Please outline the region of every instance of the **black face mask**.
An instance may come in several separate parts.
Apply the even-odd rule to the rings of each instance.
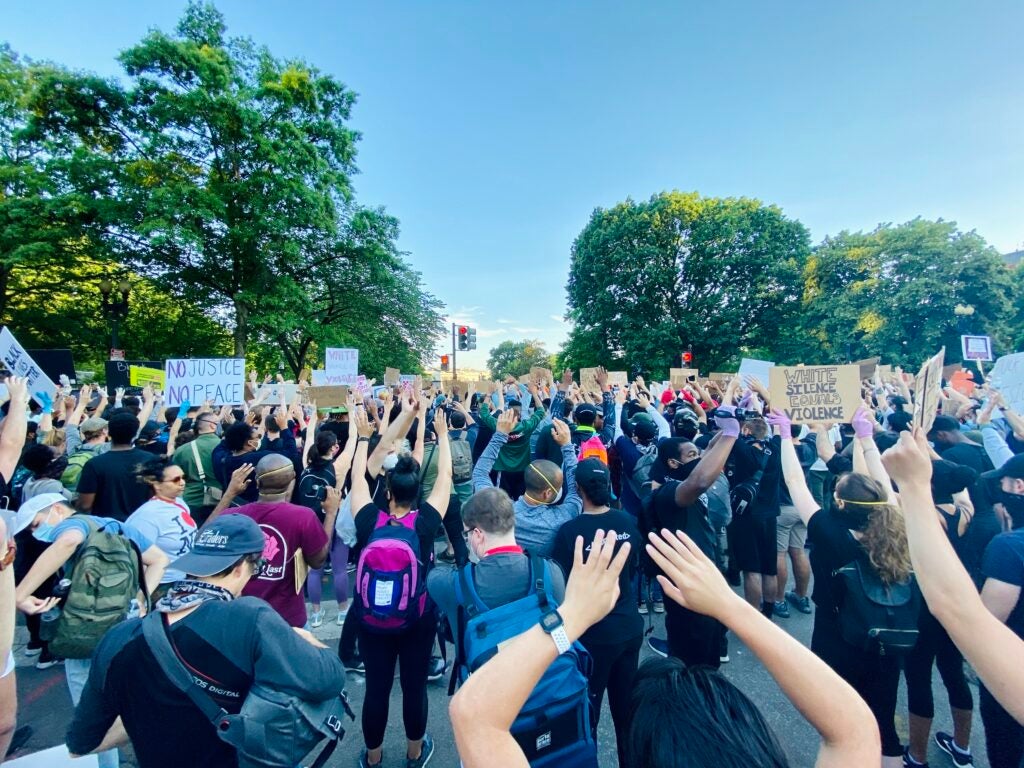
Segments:
[[[1001,493],[1001,502],[1005,508],[1011,519],[1011,525],[1013,529],[1024,528],[1024,496],[1003,491]]]
[[[668,477],[674,480],[683,481],[687,479],[700,461],[699,457],[684,464],[679,465],[674,468],[668,467]]]

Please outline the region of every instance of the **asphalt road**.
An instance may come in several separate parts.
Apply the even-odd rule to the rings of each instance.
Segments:
[[[754,656],[734,638],[730,638],[730,661],[721,670],[756,703],[788,753],[793,768],[809,768],[813,766],[818,744],[817,735],[796,711]],[[23,657],[25,631],[19,627],[16,650],[18,669],[19,725],[31,725],[34,729],[33,737],[19,755],[60,744],[72,713],[62,666],[40,671],[31,666],[35,660]],[[429,685],[429,729],[437,748],[430,765],[451,768],[459,766],[447,713],[447,681]],[[362,746],[358,717],[365,689],[363,677],[352,674],[347,685],[357,718],[327,765],[349,768],[355,765]],[[403,766],[405,744],[401,724],[401,696],[397,678],[392,693],[390,719],[384,749],[384,764],[389,768]],[[609,768],[618,764],[610,715],[606,703],[599,728],[600,765]],[[813,618],[793,611],[792,618],[775,620],[800,641],[809,645]],[[936,729],[951,731],[952,727],[944,689],[935,673]],[[328,621],[314,633],[335,648],[341,628],[335,623],[334,603],[325,603]],[[987,768],[982,725],[976,713],[972,744],[976,768]],[[907,737],[905,690],[901,690],[897,727],[904,743]],[[933,743],[928,758],[935,768],[953,764]],[[130,750],[124,750],[122,765],[135,766]],[[662,617],[655,616],[656,635],[664,636]],[[653,654],[645,645],[640,661]]]

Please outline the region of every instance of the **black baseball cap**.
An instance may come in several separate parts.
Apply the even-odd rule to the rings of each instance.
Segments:
[[[1011,458],[998,469],[999,478],[1005,478],[1024,479],[1024,454],[1018,454]]]
[[[189,575],[204,577],[219,573],[230,567],[245,555],[260,553],[264,551],[264,536],[257,523],[247,516],[235,513],[223,515],[199,531],[190,552],[172,562],[170,566]]]
[[[593,404],[587,403],[582,403],[575,407],[574,413],[577,423],[588,426],[593,425],[598,413],[597,409]]]
[[[611,480],[609,468],[600,459],[592,457],[579,462],[577,466],[575,478],[578,486],[583,489],[589,499],[602,498],[607,495]]]

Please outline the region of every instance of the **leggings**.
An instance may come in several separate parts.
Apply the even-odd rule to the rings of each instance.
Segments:
[[[934,718],[934,706],[932,684],[932,667],[937,664],[952,709],[973,710],[973,698],[963,670],[963,656],[953,643],[946,631],[926,608],[922,607],[919,623],[919,635],[917,643],[906,659],[904,672],[906,677],[908,697],[908,709],[911,714],[928,719]]]
[[[991,768],[1019,768],[1023,765],[1022,758],[1024,754],[1024,727],[1014,720],[982,684],[979,693],[980,712],[984,726],[987,751]]]
[[[713,618],[691,611],[671,601],[665,601],[665,622],[669,654],[681,660],[688,666],[706,666],[717,670],[720,666],[720,660],[725,629],[723,625]]]
[[[332,575],[336,600],[341,607],[348,599],[349,595],[348,562],[349,548],[338,535],[333,535],[329,556],[333,571]],[[323,569],[310,569],[307,579],[307,590],[309,601],[315,605],[320,605],[322,596],[322,583]]]
[[[593,660],[593,670],[588,681],[591,706],[591,725],[596,736],[604,695],[607,689],[610,709],[614,725],[620,766],[628,765],[624,747],[629,725],[630,711],[630,697],[638,665],[639,655],[643,639],[641,635],[630,640],[609,644],[589,643],[585,645]]]
[[[454,492],[449,499],[449,503],[442,522],[444,530],[452,546],[454,552],[456,565],[461,568],[469,561],[468,547],[465,540],[461,510],[462,503]]]
[[[377,749],[383,744],[388,718],[390,695],[394,680],[396,660],[400,666],[400,681],[403,698],[403,720],[407,739],[413,741],[422,739],[426,731],[428,711],[427,678],[429,663],[437,628],[437,619],[433,609],[429,606],[424,615],[410,629],[398,634],[375,633],[360,625],[359,643],[361,655],[365,666],[366,690],[361,717],[364,741],[367,749]]]

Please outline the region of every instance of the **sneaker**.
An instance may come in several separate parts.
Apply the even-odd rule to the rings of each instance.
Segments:
[[[321,610],[312,612],[309,618],[310,627],[314,629],[321,627],[325,616],[325,609],[321,608]]]
[[[655,614],[661,614],[665,613],[665,608],[663,600],[657,600],[653,602],[653,609]]]
[[[428,667],[427,682],[434,682],[442,679],[444,675],[447,665],[446,661],[440,657],[432,656]]]
[[[434,751],[434,744],[432,738],[429,734],[425,734],[422,743],[420,756],[416,759],[406,758],[406,768],[423,768],[429,763]]]
[[[342,627],[344,623],[349,611],[349,607],[347,607],[343,610],[339,610],[337,617],[337,625]]]
[[[640,602],[638,605],[638,611],[640,615],[648,615],[649,611],[648,606],[646,602]]]
[[[788,605],[785,601],[778,601],[774,603],[774,615],[783,618],[788,618],[791,616]]]
[[[24,747],[31,738],[35,730],[30,726],[23,726],[16,729],[12,737],[11,741],[6,753],[5,757],[9,757]]]
[[[785,595],[787,601],[795,607],[799,612],[806,614],[811,614],[813,609],[812,608],[810,598],[807,596],[800,597],[794,591],[788,591]]]
[[[27,657],[32,657],[36,656],[40,654],[42,650],[42,645],[34,645],[30,644],[25,647],[24,654]]]
[[[725,664],[730,663],[731,659],[727,651],[724,654],[720,655],[719,662],[721,664]]]
[[[365,667],[363,661],[359,658],[349,662],[342,662],[346,672],[358,674],[365,674]]]
[[[329,562],[324,565],[323,570],[324,575],[330,575],[333,573],[333,569],[332,564]]]
[[[655,653],[663,658],[667,658],[669,654],[669,649],[667,641],[650,635],[647,640],[648,647]]]
[[[36,669],[44,670],[63,663],[65,659],[54,656],[48,651],[41,653],[35,665]]]
[[[383,765],[383,756],[381,757],[381,761],[371,764],[368,761],[368,750],[364,748],[360,753],[358,764],[358,768],[378,768]]]
[[[451,564],[455,563],[455,556],[454,552],[450,553],[446,551],[436,556],[439,561]]]
[[[960,768],[973,768],[973,757],[969,750],[965,752],[956,746],[953,736],[944,732],[937,732],[934,737],[936,744],[951,757],[954,764]]]
[[[909,745],[903,749],[902,761],[904,768],[929,768],[929,764],[927,762],[921,763],[913,759],[910,755],[909,750]]]

